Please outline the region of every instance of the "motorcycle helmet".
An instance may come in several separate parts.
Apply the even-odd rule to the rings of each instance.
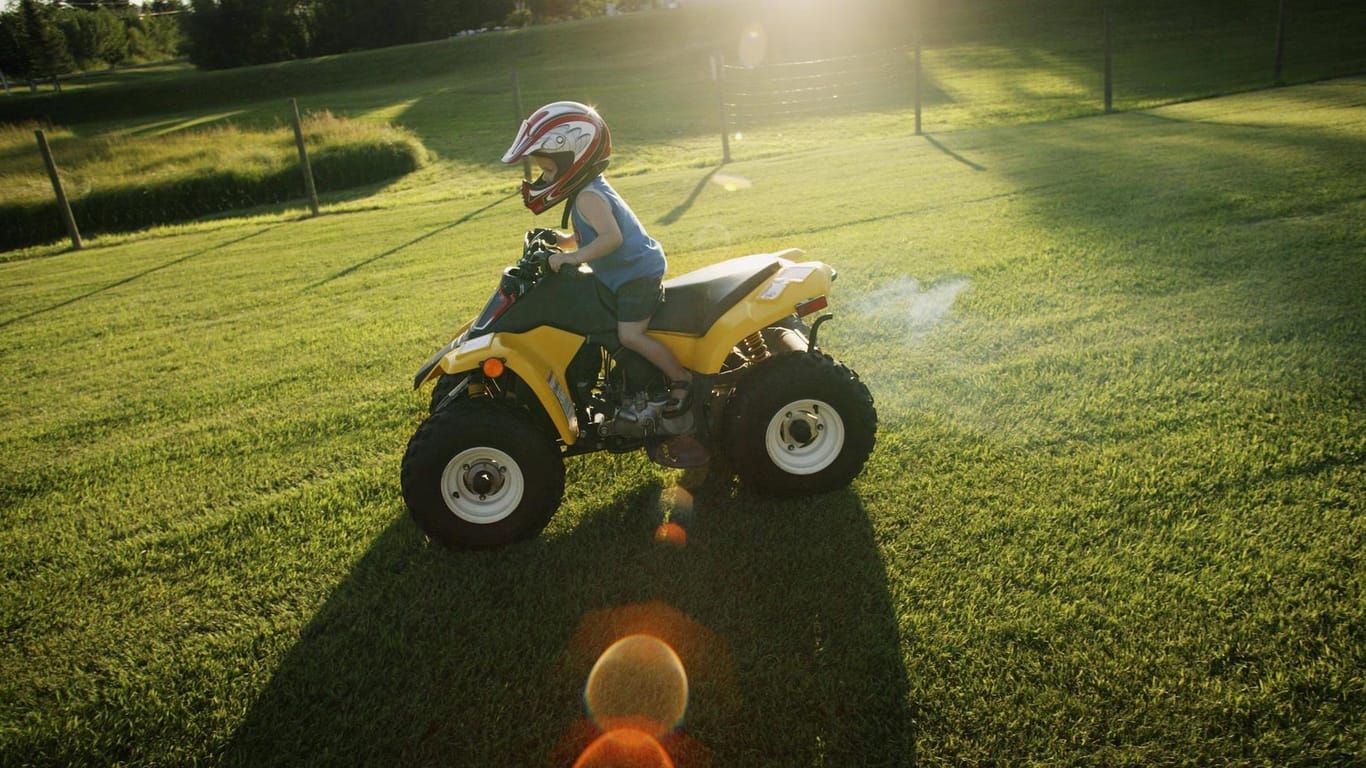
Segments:
[[[568,198],[605,170],[610,161],[611,139],[607,125],[592,107],[574,101],[559,101],[541,107],[522,123],[515,140],[501,159],[504,164],[513,164],[530,155],[542,155],[556,162],[557,172],[553,180],[545,181],[543,176],[521,185],[524,203],[533,213],[540,214]]]

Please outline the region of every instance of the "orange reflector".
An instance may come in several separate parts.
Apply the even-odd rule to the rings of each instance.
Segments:
[[[826,297],[822,295],[802,302],[796,305],[795,310],[797,315],[803,317],[827,307],[829,302]]]
[[[485,376],[492,378],[498,378],[505,372],[505,365],[503,360],[499,358],[489,358],[481,362],[481,368]]]

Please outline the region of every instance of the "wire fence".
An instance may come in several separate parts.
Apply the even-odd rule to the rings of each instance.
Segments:
[[[917,32],[910,45],[833,58],[743,66],[713,58],[725,161],[730,159],[730,137],[789,122],[870,110],[914,112],[914,133],[1098,114],[1366,72],[1366,7],[1311,0],[1254,0],[1243,4],[1145,3],[1112,0],[1092,6],[1068,5],[1069,16],[1022,21],[1021,17],[1002,18],[1000,31],[988,28],[967,39],[936,36],[923,41]]]
[[[728,124],[741,127],[766,121],[788,119],[845,110],[863,110],[905,101],[911,69],[903,48],[858,55],[749,68],[729,65],[725,67],[723,104]]]

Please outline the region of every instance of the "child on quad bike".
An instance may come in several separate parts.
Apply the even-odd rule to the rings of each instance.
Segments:
[[[563,231],[572,222],[572,232],[552,230],[558,247],[575,249],[554,254],[548,264],[553,271],[592,262],[593,274],[615,295],[617,302],[618,337],[622,345],[644,357],[670,378],[670,398],[664,410],[669,416],[683,413],[691,407],[692,376],[667,347],[645,334],[651,318],[663,299],[662,279],[668,265],[661,245],[647,234],[637,216],[601,174],[610,163],[611,141],[607,125],[593,108],[577,102],[561,101],[542,106],[523,122],[513,143],[501,159],[507,165],[529,158],[542,173],[535,181],[524,181],[521,189],[525,206],[537,215],[564,201],[566,207],[560,225]]]

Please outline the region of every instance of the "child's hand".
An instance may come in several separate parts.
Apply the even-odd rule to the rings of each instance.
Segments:
[[[552,271],[558,273],[561,267],[565,265],[575,265],[576,263],[569,254],[561,252],[551,254],[549,258],[548,265]]]

